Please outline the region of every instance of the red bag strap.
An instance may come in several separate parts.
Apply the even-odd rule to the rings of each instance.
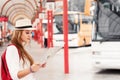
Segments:
[[[2,63],[1,70],[2,74],[1,75],[2,79],[7,80],[12,80],[12,79],[9,72],[7,65],[6,58],[5,57],[6,53],[6,49],[1,57]]]

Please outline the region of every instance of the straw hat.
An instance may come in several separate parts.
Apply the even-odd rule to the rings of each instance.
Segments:
[[[15,30],[36,30],[36,28],[33,28],[31,22],[31,20],[27,19],[19,19],[21,20],[17,20],[15,26]]]

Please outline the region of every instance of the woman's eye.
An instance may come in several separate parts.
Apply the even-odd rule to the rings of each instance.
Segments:
[[[32,34],[32,31],[25,31],[26,34]]]
[[[32,32],[26,32],[26,34],[32,34]]]
[[[29,34],[29,32],[26,32],[26,34]]]

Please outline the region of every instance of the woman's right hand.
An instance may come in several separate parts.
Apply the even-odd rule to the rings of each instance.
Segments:
[[[19,77],[17,78],[21,78],[20,79],[24,77],[30,73],[33,73],[37,71],[41,68],[41,65],[39,64],[34,64],[30,66],[30,68],[25,69],[18,72],[17,76]]]
[[[31,68],[31,72],[35,72],[39,70],[41,66],[39,65],[41,64],[34,64],[29,68]]]
[[[46,63],[42,64],[33,64],[31,67],[31,71],[35,72],[39,70],[40,68],[44,68],[46,65]]]

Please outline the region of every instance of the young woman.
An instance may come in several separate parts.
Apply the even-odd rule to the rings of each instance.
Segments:
[[[11,41],[11,45],[8,46],[6,50],[6,61],[10,75],[13,80],[37,80],[33,77],[33,73],[39,70],[40,68],[45,67],[45,64],[43,64],[35,63],[33,59],[27,51],[25,50],[24,45],[30,42],[32,35],[32,30],[36,29],[34,28],[32,28],[30,20],[26,19],[22,19],[24,20],[20,20],[16,22],[16,26],[14,31],[12,35]]]

